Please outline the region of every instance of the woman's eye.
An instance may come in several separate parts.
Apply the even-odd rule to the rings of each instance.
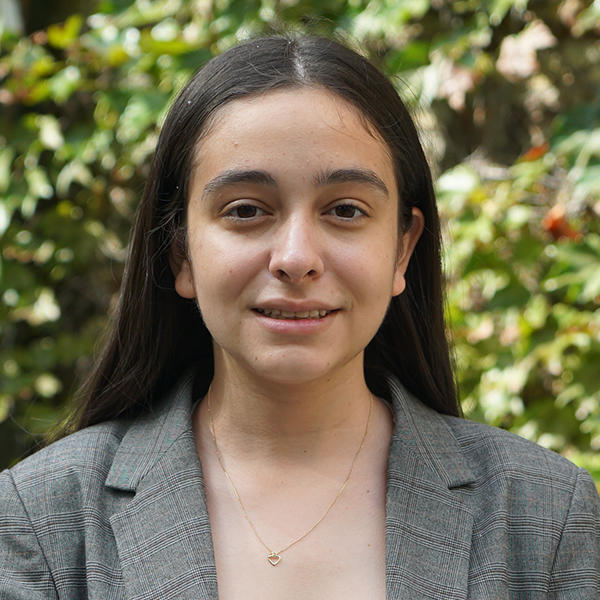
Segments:
[[[333,207],[330,211],[330,213],[339,218],[349,220],[358,218],[365,215],[364,211],[354,205],[350,204],[343,204]]]
[[[225,216],[233,218],[242,220],[255,218],[264,214],[266,214],[264,210],[254,205],[242,204],[232,208],[227,212]]]

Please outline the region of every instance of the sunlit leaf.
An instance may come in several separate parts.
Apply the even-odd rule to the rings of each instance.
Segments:
[[[50,25],[47,30],[48,40],[50,44],[57,48],[66,48],[70,45],[77,39],[83,23],[83,18],[79,15],[71,15],[63,24],[55,25]]]

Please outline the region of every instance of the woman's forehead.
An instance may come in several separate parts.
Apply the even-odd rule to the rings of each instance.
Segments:
[[[275,90],[231,101],[217,111],[198,143],[192,170],[207,174],[225,168],[274,167],[284,165],[308,168],[312,167],[343,168],[363,167],[377,172],[383,177],[394,176],[390,149],[359,109],[336,94],[322,88],[295,87]]]

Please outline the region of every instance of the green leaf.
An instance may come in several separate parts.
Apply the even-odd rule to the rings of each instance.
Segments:
[[[128,143],[140,139],[146,132],[149,127],[157,124],[159,115],[164,109],[168,99],[168,95],[158,91],[145,91],[142,93],[137,93],[131,97],[124,110],[119,120],[117,131],[117,139],[122,143]]]
[[[48,80],[48,86],[51,97],[58,103],[63,103],[79,88],[81,80],[82,79],[80,70],[77,66],[71,65],[66,67],[57,73]]]
[[[412,41],[399,50],[393,50],[385,57],[384,68],[387,73],[393,74],[418,68],[429,64],[429,60],[430,44],[425,41]]]
[[[50,198],[53,194],[53,189],[48,179],[47,172],[40,167],[36,167],[27,170],[25,174],[25,178],[28,184],[29,192],[33,198]]]
[[[66,19],[65,24],[57,25],[52,25],[48,27],[47,31],[49,43],[54,47],[63,49],[69,47],[77,38],[81,30],[83,20],[80,15],[73,15]]]
[[[0,193],[5,193],[8,189],[11,177],[11,167],[15,154],[15,150],[11,147],[0,148]],[[2,230],[0,226],[0,233]]]
[[[52,115],[39,115],[37,118],[37,124],[40,130],[39,137],[40,140],[45,147],[52,150],[56,150],[62,146],[64,142],[64,140],[58,120]]]
[[[73,182],[76,182],[85,187],[89,187],[91,185],[93,178],[91,172],[84,164],[79,161],[72,161],[74,162],[67,163],[60,172],[56,180],[56,191],[59,196],[66,197]]]
[[[0,202],[0,236],[2,236],[7,229],[10,224],[11,219],[13,211],[6,206],[4,202]]]

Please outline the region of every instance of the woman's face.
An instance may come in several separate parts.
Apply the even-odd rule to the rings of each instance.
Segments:
[[[392,162],[386,144],[366,128],[354,107],[328,91],[312,88],[293,88],[230,102],[222,108],[208,134],[199,143],[191,176],[188,210],[188,259],[174,263],[176,291],[184,298],[195,298],[214,343],[216,372],[234,368],[272,382],[295,384],[362,370],[362,352],[379,327],[392,296],[402,292],[408,260],[422,228],[422,216],[416,211],[412,229],[398,240],[398,197]]]

